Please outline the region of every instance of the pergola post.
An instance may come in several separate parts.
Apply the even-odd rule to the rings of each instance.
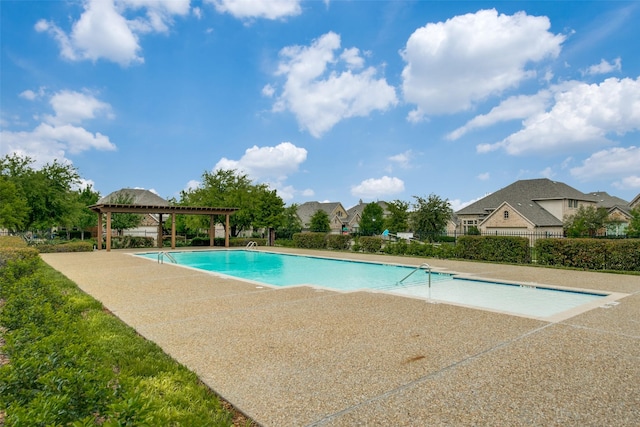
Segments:
[[[215,219],[214,215],[210,215],[209,233],[210,239],[210,246],[213,247],[214,245],[215,239],[214,241],[215,235]]]
[[[163,213],[159,213],[159,222],[157,232],[157,247],[162,249],[163,245],[163,237],[162,218]]]
[[[97,241],[97,250],[101,250],[102,248],[102,212],[98,212],[98,216],[97,235],[96,234]]]
[[[109,252],[111,251],[111,211],[107,211],[106,216],[107,214],[106,223],[106,251]]]
[[[171,248],[174,249],[176,248],[176,215],[175,213],[171,213],[171,220],[172,224],[171,235]]]
[[[230,226],[230,215],[228,214],[226,214],[226,219],[225,217],[226,222],[225,231],[225,247],[228,248],[229,246]]]

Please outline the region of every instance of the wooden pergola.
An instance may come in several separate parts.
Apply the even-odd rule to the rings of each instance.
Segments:
[[[225,247],[229,247],[229,239],[230,229],[229,222],[230,216],[238,210],[238,208],[228,208],[184,206],[149,205],[127,204],[120,204],[102,203],[87,207],[98,214],[98,222],[97,233],[98,249],[101,249],[102,235],[102,220],[103,214],[106,214],[106,250],[111,251],[111,213],[159,214],[158,235],[158,248],[162,248],[163,243],[162,222],[162,218],[163,214],[171,214],[171,248],[175,250],[176,244],[176,223],[175,218],[176,214],[199,215],[210,215],[210,227],[209,231],[210,241],[210,246],[214,246],[215,228],[215,221],[214,219],[216,215],[225,215]]]

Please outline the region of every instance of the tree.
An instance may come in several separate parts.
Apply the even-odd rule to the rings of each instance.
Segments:
[[[0,175],[0,228],[5,228],[14,231],[22,230],[27,220],[29,212],[29,208],[26,201],[26,198],[18,194],[18,187],[5,176]]]
[[[409,203],[401,200],[395,200],[387,204],[387,208],[389,213],[384,222],[385,224],[385,228],[389,230],[392,234],[396,234],[399,232],[406,232],[409,228]]]
[[[80,178],[76,170],[72,165],[59,163],[56,159],[53,163],[48,163],[38,170],[33,170],[34,159],[13,154],[12,156],[7,155],[0,160],[0,174],[14,184],[17,195],[25,200],[28,207],[28,212],[25,220],[22,225],[23,230],[31,229],[46,230],[55,226],[67,224],[77,213],[78,206],[74,197],[72,187],[80,182]]]
[[[310,223],[310,231],[315,232],[324,232],[326,233],[330,231],[330,220],[328,215],[325,211],[321,210],[317,210],[311,218]]]
[[[111,213],[111,229],[117,230],[118,235],[122,235],[124,230],[135,228],[139,226],[143,219],[143,215],[131,213]],[[133,200],[132,196],[124,194],[119,194],[110,203],[117,204],[132,204]]]
[[[361,235],[366,236],[378,235],[381,234],[384,228],[384,213],[382,207],[377,203],[373,202],[366,205],[363,210],[361,218],[359,222],[359,231]]]
[[[415,200],[411,220],[414,232],[422,238],[436,234],[443,233],[446,229],[447,222],[451,219],[453,212],[448,199],[443,199],[432,193],[427,199],[417,196],[413,196]]]
[[[627,230],[628,237],[640,237],[640,207],[635,208],[630,211],[631,217]]]
[[[270,190],[268,186],[264,184],[254,185],[246,174],[242,174],[234,170],[219,170],[212,172],[205,172],[202,176],[202,183],[199,188],[181,192],[181,205],[220,207],[235,207],[239,210],[229,217],[230,235],[236,237],[243,231],[251,228],[272,227],[277,227],[282,219],[280,218],[284,210],[284,203],[275,190]],[[187,220],[187,224],[191,229],[208,228],[206,218],[190,216]],[[215,221],[226,225],[224,216],[218,216]]]
[[[253,214],[252,226],[254,229],[263,228],[273,228],[275,229],[283,224],[284,220],[284,201],[277,194],[276,190],[271,190],[265,185],[257,185],[253,192],[255,199]]]
[[[97,225],[97,215],[87,207],[94,204],[99,200],[100,196],[98,192],[93,191],[92,185],[89,185],[75,193],[80,206],[80,211],[75,226],[81,230],[81,239],[84,240],[84,230],[87,228],[92,227]]]
[[[289,239],[293,239],[293,234],[298,233],[302,230],[302,224],[297,214],[298,205],[294,203],[290,207],[285,208],[282,217],[282,222],[276,232],[278,238]]]
[[[605,226],[605,223],[608,216],[607,208],[581,205],[575,214],[567,216],[563,222],[563,226],[568,237],[592,237]]]

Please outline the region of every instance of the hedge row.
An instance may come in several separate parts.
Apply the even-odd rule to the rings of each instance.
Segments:
[[[88,252],[92,251],[94,247],[94,243],[91,241],[76,241],[72,242],[69,242],[57,244],[45,243],[41,243],[33,246],[41,253],[49,253],[72,252]]]
[[[494,262],[521,263],[530,263],[531,259],[529,242],[528,238],[512,236],[459,236],[457,243],[458,247],[456,251],[461,259],[478,260]]]
[[[452,244],[447,243],[441,244],[437,244],[421,243],[414,241],[407,243],[404,239],[393,243],[388,243],[383,247],[383,252],[390,255],[401,255],[436,258],[446,259],[451,258],[459,258],[457,251],[458,247]]]
[[[294,246],[298,248],[311,249],[322,249],[326,248],[326,233],[312,232],[306,233],[295,233],[293,236]]]
[[[584,239],[538,239],[535,244],[537,256],[537,263],[541,265],[558,266],[598,270],[640,271],[640,239],[614,240]]]
[[[37,251],[31,249],[26,258],[13,259],[0,269],[0,325],[5,342],[1,350],[10,362],[0,366],[0,424],[11,426],[87,426],[92,425],[113,426],[174,425],[207,426],[212,425],[231,426],[231,416],[209,390],[199,382],[197,377],[165,354],[154,344],[145,340],[113,316],[105,312],[100,303],[78,290],[74,284],[45,264],[37,255]]]

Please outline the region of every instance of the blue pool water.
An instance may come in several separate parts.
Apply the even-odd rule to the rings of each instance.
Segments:
[[[181,265],[280,287],[299,285],[312,285],[344,291],[363,289],[378,290],[400,295],[454,303],[536,317],[547,317],[605,297],[603,294],[567,291],[536,286],[497,283],[459,278],[449,274],[431,273],[431,286],[426,269],[418,271],[401,281],[416,268],[403,266],[270,253],[257,251],[231,250],[171,252],[171,256]],[[154,260],[158,260],[158,252],[139,254]]]

